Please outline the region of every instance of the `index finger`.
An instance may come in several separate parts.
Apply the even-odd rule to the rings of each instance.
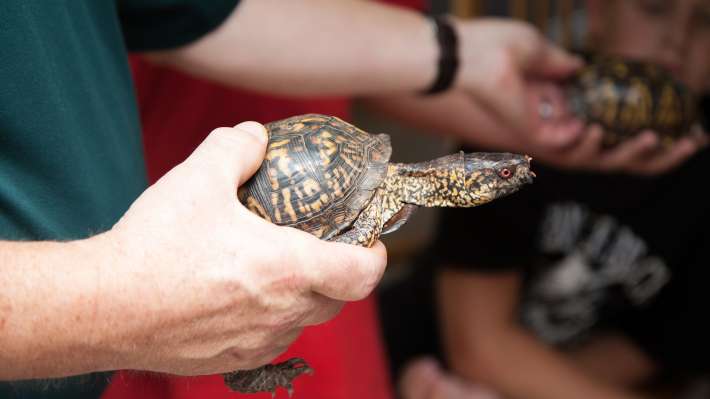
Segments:
[[[691,138],[683,138],[678,141],[670,150],[664,151],[645,161],[641,161],[632,167],[630,171],[644,175],[652,175],[666,172],[677,167],[685,161],[697,151],[699,147]]]
[[[560,79],[569,76],[583,65],[582,59],[569,53],[563,49],[548,41],[543,39],[544,41],[537,57],[533,57],[531,63],[528,67],[528,72],[536,76],[554,79]]]

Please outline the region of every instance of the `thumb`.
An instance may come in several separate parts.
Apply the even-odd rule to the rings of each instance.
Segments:
[[[528,65],[528,73],[533,76],[554,79],[559,79],[567,77],[578,69],[583,65],[583,60],[579,57],[571,54],[559,47],[549,42],[545,42],[541,51],[538,52],[536,56],[530,59]]]
[[[315,244],[319,247],[308,251],[312,258],[311,262],[310,277],[312,291],[336,300],[347,301],[359,300],[368,296],[374,289],[384,273],[387,261],[386,250],[383,244],[378,241],[370,249],[349,244],[319,241]]]
[[[187,159],[185,163],[200,163],[202,168],[208,168],[209,172],[222,176],[239,185],[247,180],[256,172],[263,161],[267,146],[268,135],[264,126],[256,122],[243,122],[233,128],[223,127],[215,129],[207,137]]]

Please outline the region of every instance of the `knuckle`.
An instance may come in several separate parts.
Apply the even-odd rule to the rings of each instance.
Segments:
[[[211,131],[209,135],[207,136],[206,141],[210,141],[214,142],[219,143],[227,142],[233,140],[235,135],[234,129],[226,127],[220,127]]]
[[[213,129],[209,136],[216,136],[229,135],[233,134],[234,129],[227,127],[219,127],[217,128]]]
[[[536,27],[531,23],[527,21],[521,21],[518,28],[520,37],[530,40],[535,40],[539,39],[541,35]]]
[[[220,127],[212,130],[207,139],[217,142],[220,144],[233,145],[243,145],[256,144],[261,145],[258,139],[249,134],[232,127]]]

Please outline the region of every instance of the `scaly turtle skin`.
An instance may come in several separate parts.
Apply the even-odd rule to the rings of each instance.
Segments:
[[[278,386],[286,388],[290,398],[293,392],[293,388],[292,381],[302,374],[313,374],[313,369],[309,367],[303,359],[297,358],[293,358],[284,362],[276,364],[270,364],[256,369],[248,370],[242,370],[230,373],[224,374],[224,382],[232,389],[244,393],[248,393],[271,392],[273,397]]]
[[[605,144],[609,146],[614,145],[644,130],[651,129],[659,134],[662,142],[668,144],[693,130],[697,116],[697,100],[687,87],[673,79],[671,75],[659,66],[644,62],[625,60],[614,57],[595,57],[573,77],[567,88],[567,96],[572,112],[589,123],[598,123],[606,129]]]
[[[531,182],[534,175],[530,169],[530,157],[506,153],[457,153],[426,162],[412,164],[388,163],[391,152],[389,136],[384,134],[372,135],[335,117],[311,114],[289,118],[268,124],[269,140],[265,161],[257,172],[238,192],[238,199],[251,211],[276,224],[298,228],[325,240],[335,241],[370,247],[381,235],[395,231],[403,224],[418,206],[435,207],[470,207],[482,204],[517,191],[521,186]],[[272,391],[286,383],[289,388],[291,379],[308,369],[294,371],[287,362],[274,366],[270,365],[255,370],[239,371],[225,375],[225,380],[232,390],[243,392]],[[295,364],[306,365],[299,358]]]

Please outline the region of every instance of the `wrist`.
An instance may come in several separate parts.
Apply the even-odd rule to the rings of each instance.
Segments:
[[[438,48],[436,63],[436,75],[427,88],[420,92],[424,95],[430,95],[442,93],[453,87],[458,74],[460,65],[459,46],[459,35],[453,18],[442,15],[430,17],[429,22],[431,26],[432,34]]]
[[[118,304],[121,295],[127,296],[131,295],[120,288],[121,284],[126,283],[126,279],[122,272],[125,270],[126,260],[121,247],[112,231],[109,231],[75,243],[93,264],[94,276],[93,293],[93,305],[88,308],[90,319],[84,335],[84,343],[95,360],[95,371],[101,371],[114,370],[123,368],[119,348],[125,346],[117,339],[122,336],[121,332],[123,313],[128,309]]]
[[[0,270],[0,284],[4,287],[0,299],[0,309],[4,298],[9,299],[8,311],[1,315],[4,329],[0,328],[0,343],[4,349],[0,355],[0,377],[4,379],[51,378],[107,370],[110,364],[98,337],[101,320],[99,309],[101,288],[98,282],[102,258],[97,240],[86,239],[66,242],[6,242],[8,258],[4,258]]]
[[[159,321],[155,320],[155,312],[149,304],[161,303],[160,298],[149,298],[156,293],[151,287],[155,281],[145,259],[147,255],[143,249],[140,238],[127,239],[120,228],[115,227],[109,231],[91,238],[94,253],[101,257],[97,265],[97,285],[94,329],[91,331],[89,345],[94,350],[101,365],[101,370],[139,369],[143,362],[141,356],[148,354],[148,349],[140,348],[142,342],[155,331],[149,331]]]

